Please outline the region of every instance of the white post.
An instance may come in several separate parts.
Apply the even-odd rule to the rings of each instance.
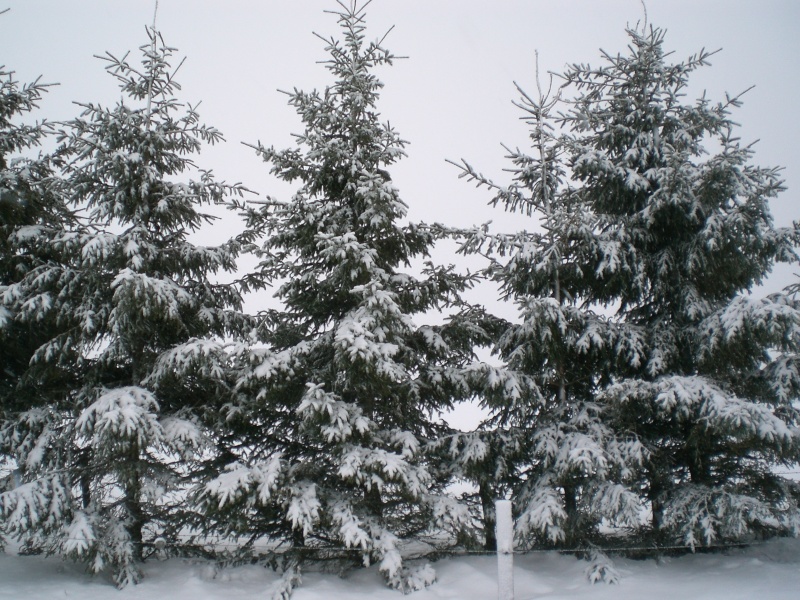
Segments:
[[[513,532],[512,503],[508,500],[495,500],[496,520],[496,532],[498,567],[498,600],[514,600],[513,559]]]

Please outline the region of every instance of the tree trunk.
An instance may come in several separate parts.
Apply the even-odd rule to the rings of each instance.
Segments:
[[[577,495],[576,486],[569,484],[565,484],[563,488],[564,490],[564,506],[567,517],[565,528],[565,546],[570,548],[579,542],[579,518],[577,502]]]
[[[372,485],[364,489],[364,496],[365,504],[369,512],[374,516],[380,519],[383,515],[383,502],[381,493],[376,485]]]
[[[136,561],[141,561],[143,557],[143,530],[145,518],[141,500],[141,480],[139,470],[139,453],[138,448],[135,444],[130,452],[124,489],[125,495],[125,507],[128,514],[128,521],[126,525],[126,529],[133,545],[133,556]]]
[[[660,542],[663,535],[663,524],[664,508],[663,495],[665,488],[661,479],[655,468],[651,466],[647,477],[649,484],[648,494],[647,495],[651,505],[652,516],[651,517],[651,525],[656,543]]]
[[[497,551],[497,542],[495,529],[496,525],[495,502],[495,496],[493,488],[488,482],[482,481],[479,486],[479,496],[482,506],[484,535],[485,535],[484,549],[487,551]]]

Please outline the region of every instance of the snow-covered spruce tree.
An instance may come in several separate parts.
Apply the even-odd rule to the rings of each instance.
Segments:
[[[464,368],[472,359],[472,337],[481,335],[480,326],[463,313],[442,326],[418,325],[411,317],[433,310],[461,310],[460,294],[472,277],[455,275],[450,268],[427,265],[420,277],[403,271],[415,257],[424,257],[436,238],[429,226],[400,224],[407,210],[386,169],[404,155],[404,143],[389,125],[380,122],[376,106],[382,84],[371,71],[392,63],[393,55],[378,42],[365,42],[364,12],[356,4],[341,4],[337,16],[344,38],[325,40],[330,57],[326,64],[336,82],[321,92],[295,91],[288,96],[306,127],[295,149],[281,150],[258,145],[257,150],[277,177],[301,185],[289,202],[269,199],[247,212],[252,236],[265,232],[259,269],[251,275],[251,285],[278,284],[276,295],[283,307],[263,314],[262,345],[243,353],[238,389],[240,401],[226,412],[231,461],[222,475],[209,481],[202,490],[209,516],[235,533],[286,543],[294,558],[346,557],[350,563],[377,561],[390,586],[406,590],[430,576],[430,569],[414,575],[401,561],[401,541],[426,536],[443,541],[468,523],[466,509],[442,492],[444,483],[426,454],[427,444],[444,430],[437,413],[469,393]]]
[[[603,54],[604,66],[573,65],[563,77],[574,97],[561,122],[567,131],[564,139],[576,202],[597,218],[598,244],[574,240],[585,252],[574,265],[591,300],[614,311],[614,322],[640,334],[637,347],[615,349],[617,360],[628,357],[629,374],[613,378],[597,399],[606,407],[604,421],[620,433],[633,433],[647,448],[641,489],[652,510],[652,527],[658,539],[695,546],[767,533],[798,532],[799,519],[797,487],[773,472],[776,465],[797,462],[800,445],[796,401],[799,381],[796,359],[800,317],[796,300],[781,293],[758,299],[749,293],[769,272],[775,261],[796,261],[791,231],[774,228],[767,202],[782,190],[777,170],[750,165],[753,149],[738,142],[730,111],[740,104],[737,98],[714,104],[704,97],[690,104],[683,99],[691,73],[708,63],[709,53],[704,51],[676,64],[667,63],[662,29],[629,30],[630,44],[627,55]]]
[[[64,193],[85,218],[82,228],[61,232],[50,245],[59,250],[59,259],[36,266],[6,290],[6,296],[22,304],[19,318],[24,323],[53,318],[65,333],[49,340],[35,352],[34,366],[73,361],[79,384],[63,387],[59,401],[40,412],[22,412],[4,434],[16,442],[18,463],[26,465],[23,484],[3,494],[1,505],[5,528],[45,550],[86,560],[94,572],[109,568],[119,587],[138,580],[144,545],[167,526],[185,479],[191,476],[192,454],[203,442],[202,421],[218,400],[209,380],[222,344],[213,338],[241,331],[240,296],[233,286],[213,283],[214,273],[234,270],[237,244],[199,248],[187,236],[212,219],[197,210],[203,204],[220,204],[243,190],[214,180],[210,172],[196,169],[191,157],[205,144],[221,141],[221,133],[200,123],[196,111],[174,98],[178,88],[170,62],[173,52],[155,31],[147,30],[151,41],[142,48],[141,68],[107,54],[108,72],[118,80],[125,98],[111,109],[85,103],[82,116],[64,125],[57,154],[64,173]],[[197,172],[198,178],[178,181]]]
[[[18,231],[27,226],[38,226],[42,220],[48,220],[49,212],[42,207],[43,194],[36,189],[40,176],[31,181],[31,167],[40,164],[15,155],[38,145],[45,132],[41,124],[23,125],[12,122],[16,118],[35,109],[46,88],[38,82],[21,86],[5,68],[0,68],[0,293],[4,293],[7,286],[18,280],[24,272],[30,268],[29,257],[17,251],[13,240]],[[3,342],[0,346],[0,397],[2,401],[0,408],[4,417],[11,412],[11,391],[15,388],[27,364],[25,358],[30,356],[33,352],[25,352],[19,345],[25,341],[18,331],[13,331],[14,314],[0,304],[0,332]]]
[[[52,170],[48,157],[32,155],[34,149],[50,131],[47,123],[20,124],[20,119],[35,109],[47,86],[37,81],[28,85],[21,85],[14,79],[13,74],[0,67],[0,492],[14,485],[25,465],[15,462],[15,442],[6,435],[19,412],[44,406],[54,386],[47,389],[40,385],[42,378],[28,366],[36,348],[60,330],[54,319],[18,319],[19,311],[13,309],[8,287],[19,281],[32,269],[52,259],[47,244],[42,242],[67,225],[72,218],[59,196],[52,188]],[[53,384],[60,378],[51,372],[47,378]],[[67,376],[67,372],[60,370],[61,376]],[[0,520],[0,536],[4,529]]]
[[[526,543],[574,547],[596,539],[601,521],[621,525],[637,524],[640,505],[638,495],[626,487],[635,468],[647,454],[633,436],[616,433],[605,421],[605,408],[595,400],[598,390],[630,370],[629,364],[641,361],[644,348],[640,332],[597,311],[598,291],[584,275],[585,268],[602,270],[603,239],[594,210],[580,202],[580,195],[569,183],[564,163],[564,146],[554,130],[552,112],[559,106],[560,95],[541,91],[535,99],[518,87],[521,97],[517,103],[529,128],[532,153],[508,149],[512,182],[505,187],[478,173],[468,162],[461,162],[462,177],[495,191],[492,204],[531,217],[530,228],[513,234],[493,234],[482,228],[464,233],[462,251],[466,254],[480,253],[491,258],[488,273],[499,285],[503,296],[518,306],[519,321],[506,323],[496,342],[495,352],[504,364],[498,371],[509,385],[484,387],[482,398],[491,413],[480,436],[495,440],[494,458],[487,462],[481,453],[464,454],[467,472],[486,497],[485,486],[511,489],[517,515],[517,532]]]

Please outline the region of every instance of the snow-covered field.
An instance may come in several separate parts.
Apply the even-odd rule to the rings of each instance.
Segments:
[[[614,560],[621,578],[618,585],[590,584],[585,576],[586,562],[552,552],[515,557],[516,600],[596,599],[633,600],[683,599],[734,600],[797,600],[800,596],[800,539],[778,539],[756,546],[723,554],[699,554],[655,561]],[[269,599],[279,576],[257,565],[217,570],[208,562],[175,560],[147,562],[144,583],[118,591],[106,580],[86,575],[80,566],[43,557],[0,554],[0,599],[35,600],[74,598],[83,600],[120,599],[212,600]],[[441,561],[435,564],[439,579],[432,587],[409,596],[415,600],[454,599],[492,600],[497,597],[496,561],[493,557],[476,556]],[[377,571],[372,568],[353,572],[346,579],[322,573],[305,573],[301,586],[294,591],[293,600],[396,600],[404,596],[384,587]]]

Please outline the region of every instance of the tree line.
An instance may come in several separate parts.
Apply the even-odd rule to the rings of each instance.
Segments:
[[[286,570],[287,595],[304,561],[331,560],[343,567],[376,562],[390,586],[406,591],[431,582],[432,571],[406,561],[408,554],[495,548],[493,500],[513,499],[519,548],[572,548],[630,544],[704,546],[798,533],[800,487],[778,471],[800,460],[798,417],[800,314],[796,284],[762,299],[749,294],[777,262],[797,263],[797,229],[774,227],[768,203],[784,189],[777,169],[752,165],[753,150],[739,141],[732,117],[740,98],[685,100],[690,75],[709,62],[705,51],[673,64],[665,48],[663,29],[632,27],[624,54],[603,53],[602,65],[571,64],[547,90],[519,91],[518,106],[529,133],[529,149],[507,149],[509,182],[485,176],[467,161],[454,162],[461,177],[485,188],[497,209],[519,213],[524,227],[513,233],[406,221],[407,206],[390,177],[391,166],[405,155],[403,139],[376,112],[382,85],[374,71],[392,64],[394,54],[366,35],[364,7],[342,3],[336,16],[341,34],[325,39],[330,84],[320,91],[295,91],[288,97],[304,127],[293,148],[253,145],[272,175],[296,186],[291,199],[251,198],[241,185],[219,181],[194,161],[204,145],[223,141],[178,94],[173,49],[151,28],[138,61],[109,54],[102,60],[123,93],[115,106],[80,104],[81,115],[64,123],[28,121],[47,88],[38,81],[24,86],[0,68],[0,366],[0,542],[15,540],[24,551],[51,553],[84,561],[92,572],[109,572],[119,587],[139,581],[142,561],[154,552],[209,553],[219,541],[234,542],[240,553],[262,554]],[[219,247],[196,246],[189,237],[213,220],[202,207],[224,205],[242,217],[241,232]],[[493,281],[517,313],[510,319],[466,300],[465,291]],[[442,412],[476,399],[488,416],[474,431],[458,431],[441,420]],[[465,272],[429,258],[434,245],[449,238],[478,267]],[[250,315],[242,307],[247,293],[271,290],[280,307]],[[259,261],[249,272],[237,271],[236,260],[247,253]],[[44,138],[55,138],[55,150],[33,154]]]

